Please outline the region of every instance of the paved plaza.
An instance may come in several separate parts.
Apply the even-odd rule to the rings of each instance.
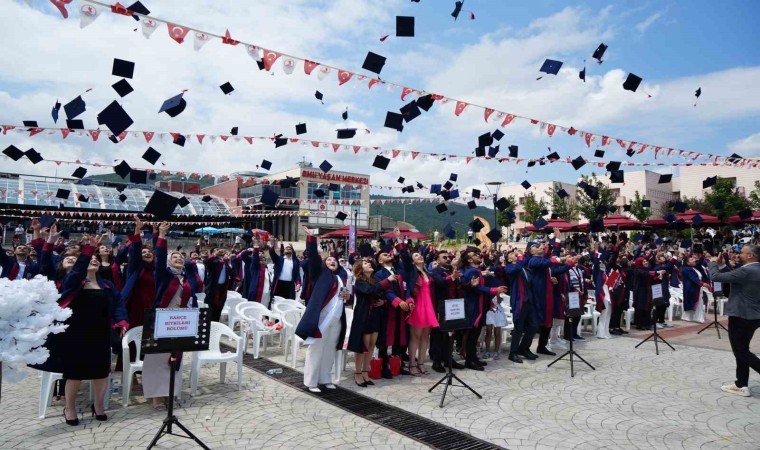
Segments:
[[[485,372],[459,371],[458,375],[483,395],[482,401],[460,387],[449,391],[444,408],[439,408],[441,390],[426,392],[439,377],[435,372],[423,377],[406,377],[379,381],[375,387],[359,388],[353,384],[350,358],[341,387],[403,409],[503,447],[515,449],[592,448],[619,449],[760,449],[760,381],[755,373],[750,378],[753,398],[733,397],[720,391],[720,385],[733,381],[733,359],[726,336],[718,340],[713,329],[698,336],[694,333],[702,327],[675,321],[677,328],[662,333],[676,348],[676,352],[662,346],[657,357],[652,343],[633,349],[641,337],[636,335],[605,340],[589,339],[575,348],[596,370],[576,363],[576,377],[570,378],[569,363],[561,362],[547,369],[548,356],[518,366],[505,359],[490,362]],[[228,365],[227,383],[220,385],[218,365],[204,367],[197,396],[190,400],[186,368],[184,398],[176,416],[212,448],[236,449],[251,448],[371,448],[386,449],[427,448],[425,444],[321,401],[318,396],[290,387],[252,369],[244,368],[242,389],[237,391],[235,365]],[[19,384],[4,384],[0,414],[0,449],[72,449],[145,448],[158,428],[165,413],[155,412],[144,402],[139,391],[133,393],[129,408],[122,408],[120,398],[113,396],[107,423],[98,422],[86,415],[77,428],[63,424],[61,400],[53,403],[44,420],[37,419],[39,379],[34,374]],[[158,448],[195,448],[190,441],[172,436],[161,439]],[[283,355],[276,346],[263,355],[283,364]],[[89,408],[85,386],[80,397],[80,409]],[[297,369],[303,369],[304,350],[300,351]],[[757,336],[752,346],[757,351]]]

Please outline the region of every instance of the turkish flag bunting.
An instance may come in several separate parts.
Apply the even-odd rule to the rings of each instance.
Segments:
[[[250,144],[252,144],[253,140],[253,138],[251,137],[244,137],[245,140]]]
[[[44,131],[44,129],[40,128],[33,128],[31,129],[30,130],[30,137],[40,133]]]
[[[418,156],[420,152],[413,152],[415,151],[411,152],[412,156],[412,159],[415,160],[417,156]]]
[[[338,75],[339,85],[343,85],[351,79],[353,75],[353,73],[348,71],[338,70]]]
[[[355,154],[358,154],[359,150],[360,152],[361,146],[353,146],[353,147]]]
[[[551,137],[553,137],[553,135],[556,129],[556,125],[552,124],[548,124],[547,130],[547,134]]]
[[[394,150],[396,149],[392,150],[392,158],[394,158],[394,159],[400,154],[400,150]]]
[[[310,75],[313,70],[320,64],[309,60],[304,60],[304,70],[307,75]]]
[[[607,136],[602,136],[602,140],[601,145],[604,146],[608,145],[609,137]]]
[[[226,142],[228,140],[229,136],[225,135],[220,135],[219,137],[224,141]]]
[[[205,137],[205,135],[203,134],[197,134],[196,137],[199,143],[202,144]]]
[[[281,55],[280,53],[270,51],[265,49],[263,52],[265,69],[268,71],[270,70],[272,66]]]
[[[457,101],[456,107],[455,110],[455,115],[458,116],[465,110],[468,105],[468,103]],[[403,101],[403,96],[402,99]]]
[[[222,37],[222,43],[225,44],[236,46],[240,43],[240,41],[232,39],[229,30],[227,29],[224,37]]]
[[[71,131],[70,129],[64,129],[66,128],[62,129],[61,128],[62,135],[64,139],[69,135]]]
[[[377,79],[371,79],[369,83],[368,84],[368,89],[371,89],[374,85],[378,83],[380,81]]]
[[[339,149],[340,148],[340,144],[332,144],[332,145],[334,152],[337,152]]]
[[[409,94],[416,91],[413,89],[407,87],[402,88],[401,99],[403,101],[405,101],[405,97]]]
[[[5,135],[7,134],[7,131],[14,129],[15,129],[15,126],[11,126],[5,125],[2,128],[2,134]]]
[[[503,127],[510,124],[515,118],[516,116],[511,114],[507,114],[505,117],[505,118],[501,125]]]
[[[593,135],[590,133],[585,133],[585,135],[584,137],[587,147],[590,147],[591,142]]]
[[[167,26],[168,32],[170,37],[178,43],[181,44],[184,42],[184,39],[190,30],[186,28],[176,25],[167,22]]]
[[[489,118],[494,111],[493,109],[489,108],[485,108],[484,114],[484,118],[487,123],[489,119]]]

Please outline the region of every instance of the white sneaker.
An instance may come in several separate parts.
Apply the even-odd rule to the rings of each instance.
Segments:
[[[749,388],[745,386],[740,388],[733,384],[730,385],[725,385],[721,387],[721,390],[725,392],[734,394],[739,395],[745,397],[750,397],[751,395]]]
[[[321,393],[321,390],[317,387],[308,387],[308,390],[313,393]]]
[[[325,384],[324,386],[325,388],[333,390],[337,388],[335,384],[329,383],[331,384]]]

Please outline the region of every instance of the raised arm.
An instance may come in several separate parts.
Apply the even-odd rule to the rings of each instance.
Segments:
[[[159,231],[154,250],[155,254],[154,261],[155,259],[155,272],[156,284],[157,286],[162,282],[174,276],[169,271],[167,265],[167,260],[168,252],[167,248],[166,233],[169,228],[169,224],[166,222],[162,222],[159,227]]]
[[[322,259],[319,253],[318,242],[317,237],[313,235],[312,231],[303,225],[302,228],[305,232],[307,236],[306,247],[306,253],[308,261],[308,271],[311,282],[315,282],[322,270]],[[274,253],[273,252],[270,248],[270,253]]]

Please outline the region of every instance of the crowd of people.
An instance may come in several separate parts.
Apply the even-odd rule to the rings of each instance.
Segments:
[[[319,247],[319,239],[306,227],[306,249],[299,259],[292,245],[281,243],[265,232],[244,235],[244,248],[203,247],[201,243],[188,255],[168,243],[169,223],[146,226],[136,214],[132,234],[105,244],[106,234],[66,240],[55,224],[44,228],[36,218],[31,224],[31,242],[0,253],[1,276],[16,280],[42,275],[55,282],[60,294],[60,304],[73,310],[66,332],[48,338],[49,359],[35,369],[63,373],[65,402],[64,419],[70,426],[80,423],[75,410],[75,396],[82,380],[95,380],[96,399],[91,409],[97,420],[108,420],[102,406],[113,352],[121,356],[121,338],[129,327],[141,326],[147,309],[196,307],[201,292],[213,320],[218,322],[229,291],[236,291],[249,301],[271,304],[273,298],[297,299],[306,306],[295,333],[308,345],[303,384],[312,392],[335,388],[331,376],[336,350],[342,349],[347,335],[347,349],[355,354],[354,384],[365,388],[375,383],[369,375],[374,363],[379,364],[381,380],[401,375],[418,377],[428,375],[428,357],[432,371],[445,372],[447,367],[483,371],[490,359],[501,359],[501,333],[510,314],[513,326],[507,358],[514,363],[555,355],[554,348],[566,346],[570,340],[585,340],[578,333],[578,315],[568,314],[572,298],[580,299],[581,309],[588,300],[601,315],[596,338],[625,334],[620,322],[632,299],[635,327],[646,331],[656,322],[664,328],[671,287],[683,288],[684,319],[703,322],[706,307],[703,290],[712,291],[714,281],[725,281],[720,289],[728,297],[739,275],[758,261],[758,247],[748,244],[738,252],[729,245],[715,257],[703,248],[695,252],[693,242],[665,240],[655,236],[611,233],[580,247],[576,238],[564,238],[560,232],[527,243],[525,251],[502,243],[497,249],[467,245],[452,251],[439,244],[411,243],[395,230],[396,239],[375,243],[363,242],[355,253],[345,254],[340,246]],[[760,303],[740,310],[742,319],[732,319],[731,329],[743,330],[730,341],[742,365],[729,392],[748,393],[746,386],[749,368],[758,369],[757,357],[749,352],[749,341],[760,320]],[[169,354],[146,354],[141,377],[143,394],[158,410],[182,387],[177,381],[175,393],[169,393]],[[440,307],[446,299],[464,299],[466,326],[452,334],[463,364],[450,359],[449,333],[440,329]],[[345,308],[353,308],[353,320],[348,328]],[[739,295],[753,296],[745,285]],[[134,361],[136,348],[131,348],[129,357]]]

